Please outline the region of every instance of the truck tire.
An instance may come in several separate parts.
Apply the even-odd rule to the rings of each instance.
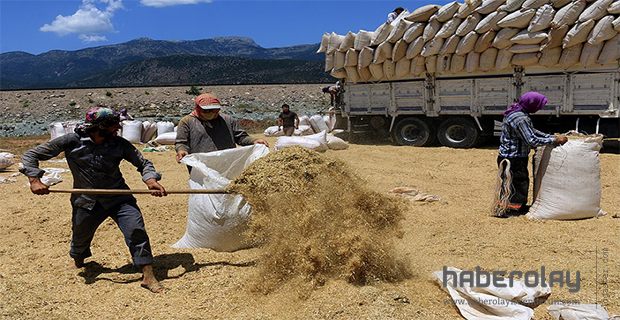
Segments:
[[[432,145],[435,139],[435,133],[432,127],[425,121],[418,118],[411,117],[403,119],[396,123],[392,133],[393,138],[396,144],[401,145],[415,146],[419,147]]]
[[[481,138],[481,134],[474,121],[464,118],[447,118],[439,126],[437,137],[441,145],[454,148],[470,148],[477,145]]]

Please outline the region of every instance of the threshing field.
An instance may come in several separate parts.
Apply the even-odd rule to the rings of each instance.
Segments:
[[[93,256],[84,270],[71,269],[68,255],[71,221],[69,196],[60,194],[37,196],[30,193],[25,176],[18,176],[16,183],[0,184],[0,298],[0,317],[7,319],[73,319],[77,318],[132,319],[461,319],[448,294],[431,279],[431,273],[447,265],[470,271],[478,266],[487,270],[540,270],[542,265],[548,270],[579,271],[581,276],[580,291],[571,294],[567,288],[554,287],[548,301],[535,309],[535,319],[551,319],[546,310],[551,303],[562,301],[603,304],[611,314],[620,314],[620,158],[618,154],[601,154],[602,208],[609,213],[602,218],[577,221],[532,222],[523,217],[500,219],[488,216],[496,176],[495,147],[461,150],[442,147],[422,148],[353,144],[345,151],[326,151],[325,156],[342,160],[362,179],[370,190],[385,193],[394,187],[407,186],[442,197],[439,202],[415,202],[406,210],[400,238],[396,241],[396,253],[410,264],[411,277],[395,283],[376,281],[364,286],[354,285],[342,280],[329,279],[321,286],[313,288],[301,279],[294,279],[266,294],[255,290],[259,272],[257,265],[266,253],[260,248],[223,253],[205,249],[174,249],[169,247],[184,234],[187,214],[187,195],[172,195],[162,199],[138,194],[137,199],[145,218],[156,261],[155,270],[167,290],[164,294],[153,294],[140,287],[140,273],[133,269],[122,235],[112,220],[106,221],[96,233],[92,248]],[[187,169],[175,162],[173,151],[145,153],[163,175],[162,184],[169,189],[187,188]],[[0,140],[0,148],[20,154],[29,147],[46,139]],[[126,180],[132,188],[143,188],[139,175],[129,163],[122,166]],[[70,174],[66,172],[59,187],[70,188],[72,181]],[[66,163],[44,162],[40,166],[67,168]],[[15,166],[0,175],[6,177],[17,171]]]

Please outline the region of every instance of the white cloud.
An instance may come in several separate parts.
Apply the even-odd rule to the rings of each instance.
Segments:
[[[115,31],[111,20],[115,11],[123,7],[122,0],[99,0],[98,2],[105,4],[106,8],[101,10],[95,6],[96,0],[83,0],[80,7],[72,16],[66,16],[58,15],[50,24],[46,24],[39,29],[43,32],[52,32],[62,36],[70,34],[78,34],[80,39],[86,42],[99,41],[105,41],[106,37],[99,34]]]
[[[82,34],[78,37],[84,42],[98,42],[107,41],[107,39],[105,36],[97,35],[90,35]]]
[[[211,0],[140,0],[141,4],[145,6],[154,7],[163,7],[181,5],[193,4],[204,3],[210,3],[213,1]]]

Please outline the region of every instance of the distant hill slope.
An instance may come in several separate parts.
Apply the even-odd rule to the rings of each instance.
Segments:
[[[129,68],[133,68],[142,62],[149,65],[167,62],[171,65],[185,66],[182,62],[169,63],[182,57],[234,57],[243,58],[247,61],[255,59],[266,60],[295,60],[289,68],[294,65],[304,69],[312,65],[320,72],[319,62],[324,58],[316,53],[318,44],[266,49],[259,46],[251,38],[237,37],[221,37],[217,38],[191,41],[167,41],[142,38],[120,44],[96,47],[73,51],[54,50],[38,55],[21,52],[11,52],[0,54],[0,89],[82,86],[85,82],[95,86],[106,86],[110,83],[120,83],[126,81],[122,79],[112,79],[109,75],[122,74]],[[166,70],[166,79],[184,78],[183,73],[194,73],[187,68],[182,71]],[[132,85],[157,85],[146,81],[152,78],[164,79],[162,75],[144,77],[144,82],[139,82],[135,76]],[[242,83],[244,77],[231,79],[230,83]],[[303,82],[304,74],[290,76]],[[269,63],[257,62],[256,66],[261,65],[269,67]],[[112,82],[97,82],[97,79],[105,79]],[[259,76],[249,75],[249,78],[262,78]],[[174,57],[169,59],[157,60],[165,57]],[[280,61],[273,66],[282,66]],[[317,63],[307,64],[309,60]],[[312,76],[308,81],[316,77]]]

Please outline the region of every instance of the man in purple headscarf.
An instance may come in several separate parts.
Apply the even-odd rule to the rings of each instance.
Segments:
[[[567,137],[563,135],[552,135],[536,130],[533,126],[529,115],[541,110],[548,102],[545,96],[536,92],[527,92],[520,97],[519,101],[513,104],[505,111],[500,140],[499,153],[497,160],[501,176],[505,184],[510,184],[510,192],[499,195],[499,201],[496,211],[496,216],[503,217],[514,215],[525,214],[528,208],[527,203],[529,186],[528,157],[531,148],[550,144],[562,145],[567,142]],[[509,188],[502,188],[503,191]]]

